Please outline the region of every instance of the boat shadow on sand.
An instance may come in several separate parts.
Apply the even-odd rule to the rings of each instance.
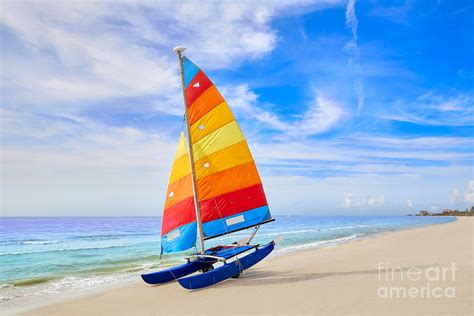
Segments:
[[[284,272],[282,271],[265,271],[262,269],[256,269],[247,272],[236,280],[234,281],[229,281],[218,284],[216,287],[222,288],[240,286],[256,286],[278,284],[288,284],[337,276],[355,275],[374,274],[381,272],[377,269],[369,270],[347,271],[332,271],[316,273],[309,273],[296,270]],[[411,266],[401,267],[401,271],[406,271],[411,268],[427,268],[435,265],[419,265],[417,266]]]

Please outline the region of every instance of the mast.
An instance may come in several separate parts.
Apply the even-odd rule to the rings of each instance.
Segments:
[[[186,96],[185,91],[185,85],[183,68],[182,63],[182,52],[184,52],[186,48],[181,46],[176,46],[173,50],[177,53],[178,57],[180,73],[183,98],[183,100],[185,111],[185,121],[186,125],[187,137],[188,153],[191,167],[192,183],[196,216],[196,220],[198,225],[198,230],[200,238],[201,250],[201,254],[204,254],[205,249],[204,244],[204,238],[202,226],[200,207],[197,189],[196,184],[196,179],[193,154],[191,142],[190,131],[190,127],[188,117],[188,108]]]

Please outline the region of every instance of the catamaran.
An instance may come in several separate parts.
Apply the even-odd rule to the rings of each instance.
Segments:
[[[161,236],[161,255],[187,250],[196,246],[198,239],[200,244],[200,250],[185,258],[187,263],[167,269],[142,275],[143,280],[150,284],[160,284],[176,280],[186,289],[197,289],[209,286],[230,278],[237,278],[245,270],[260,262],[274,250],[275,240],[263,245],[251,243],[260,226],[274,220],[270,213],[260,177],[246,141],[228,105],[215,86],[202,70],[182,53],[187,49],[181,46],[173,48],[178,57],[184,106],[185,131],[181,132],[172,168],[163,212]],[[245,229],[252,229],[249,237],[237,241],[229,245],[223,245],[205,249],[205,241],[216,237],[233,233]]]

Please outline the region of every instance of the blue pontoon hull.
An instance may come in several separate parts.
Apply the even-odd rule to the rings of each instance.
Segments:
[[[142,279],[147,283],[153,285],[166,283],[175,280],[203,269],[217,262],[217,260],[207,257],[197,257],[198,259],[193,260],[181,265],[159,271],[141,275]],[[205,255],[210,255],[225,259],[229,259],[246,251],[249,251],[257,246],[244,245],[246,246],[220,246],[209,249],[205,251]],[[193,255],[198,256],[198,253]]]
[[[230,278],[238,276],[242,271],[248,269],[262,260],[270,254],[274,249],[274,243],[273,241],[268,244],[241,258],[230,263],[226,263],[220,267],[203,273],[181,278],[178,281],[180,285],[187,289],[198,289],[213,285]]]
[[[194,260],[178,266],[171,268],[159,271],[141,275],[142,278],[146,283],[155,285],[169,282],[198,271],[204,268],[206,265],[211,264],[216,262],[215,260],[206,262],[201,260]]]

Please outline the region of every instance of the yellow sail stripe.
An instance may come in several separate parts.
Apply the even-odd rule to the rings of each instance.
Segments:
[[[175,161],[183,155],[188,155],[187,147],[186,144],[184,134],[185,133],[181,132],[176,153],[175,156]]]
[[[218,172],[246,163],[253,161],[253,159],[246,142],[245,141],[241,141],[202,158],[195,163],[196,179],[200,179]]]
[[[195,143],[212,132],[235,119],[230,109],[225,101],[220,104],[211,110],[202,117],[191,126],[191,143],[194,144]]]
[[[172,171],[170,176],[169,183],[170,184],[183,177],[191,173],[191,171],[188,154],[186,153],[180,157],[175,160],[172,167]]]
[[[213,132],[203,138],[191,146],[193,147],[194,161],[198,161],[200,159],[217,151],[239,142],[244,140],[244,138],[235,120],[219,128]]]
[[[165,203],[165,209],[188,197],[193,195],[192,189],[191,174],[191,170],[188,153],[186,146],[185,138],[183,132],[181,132],[175,157],[171,171]]]

